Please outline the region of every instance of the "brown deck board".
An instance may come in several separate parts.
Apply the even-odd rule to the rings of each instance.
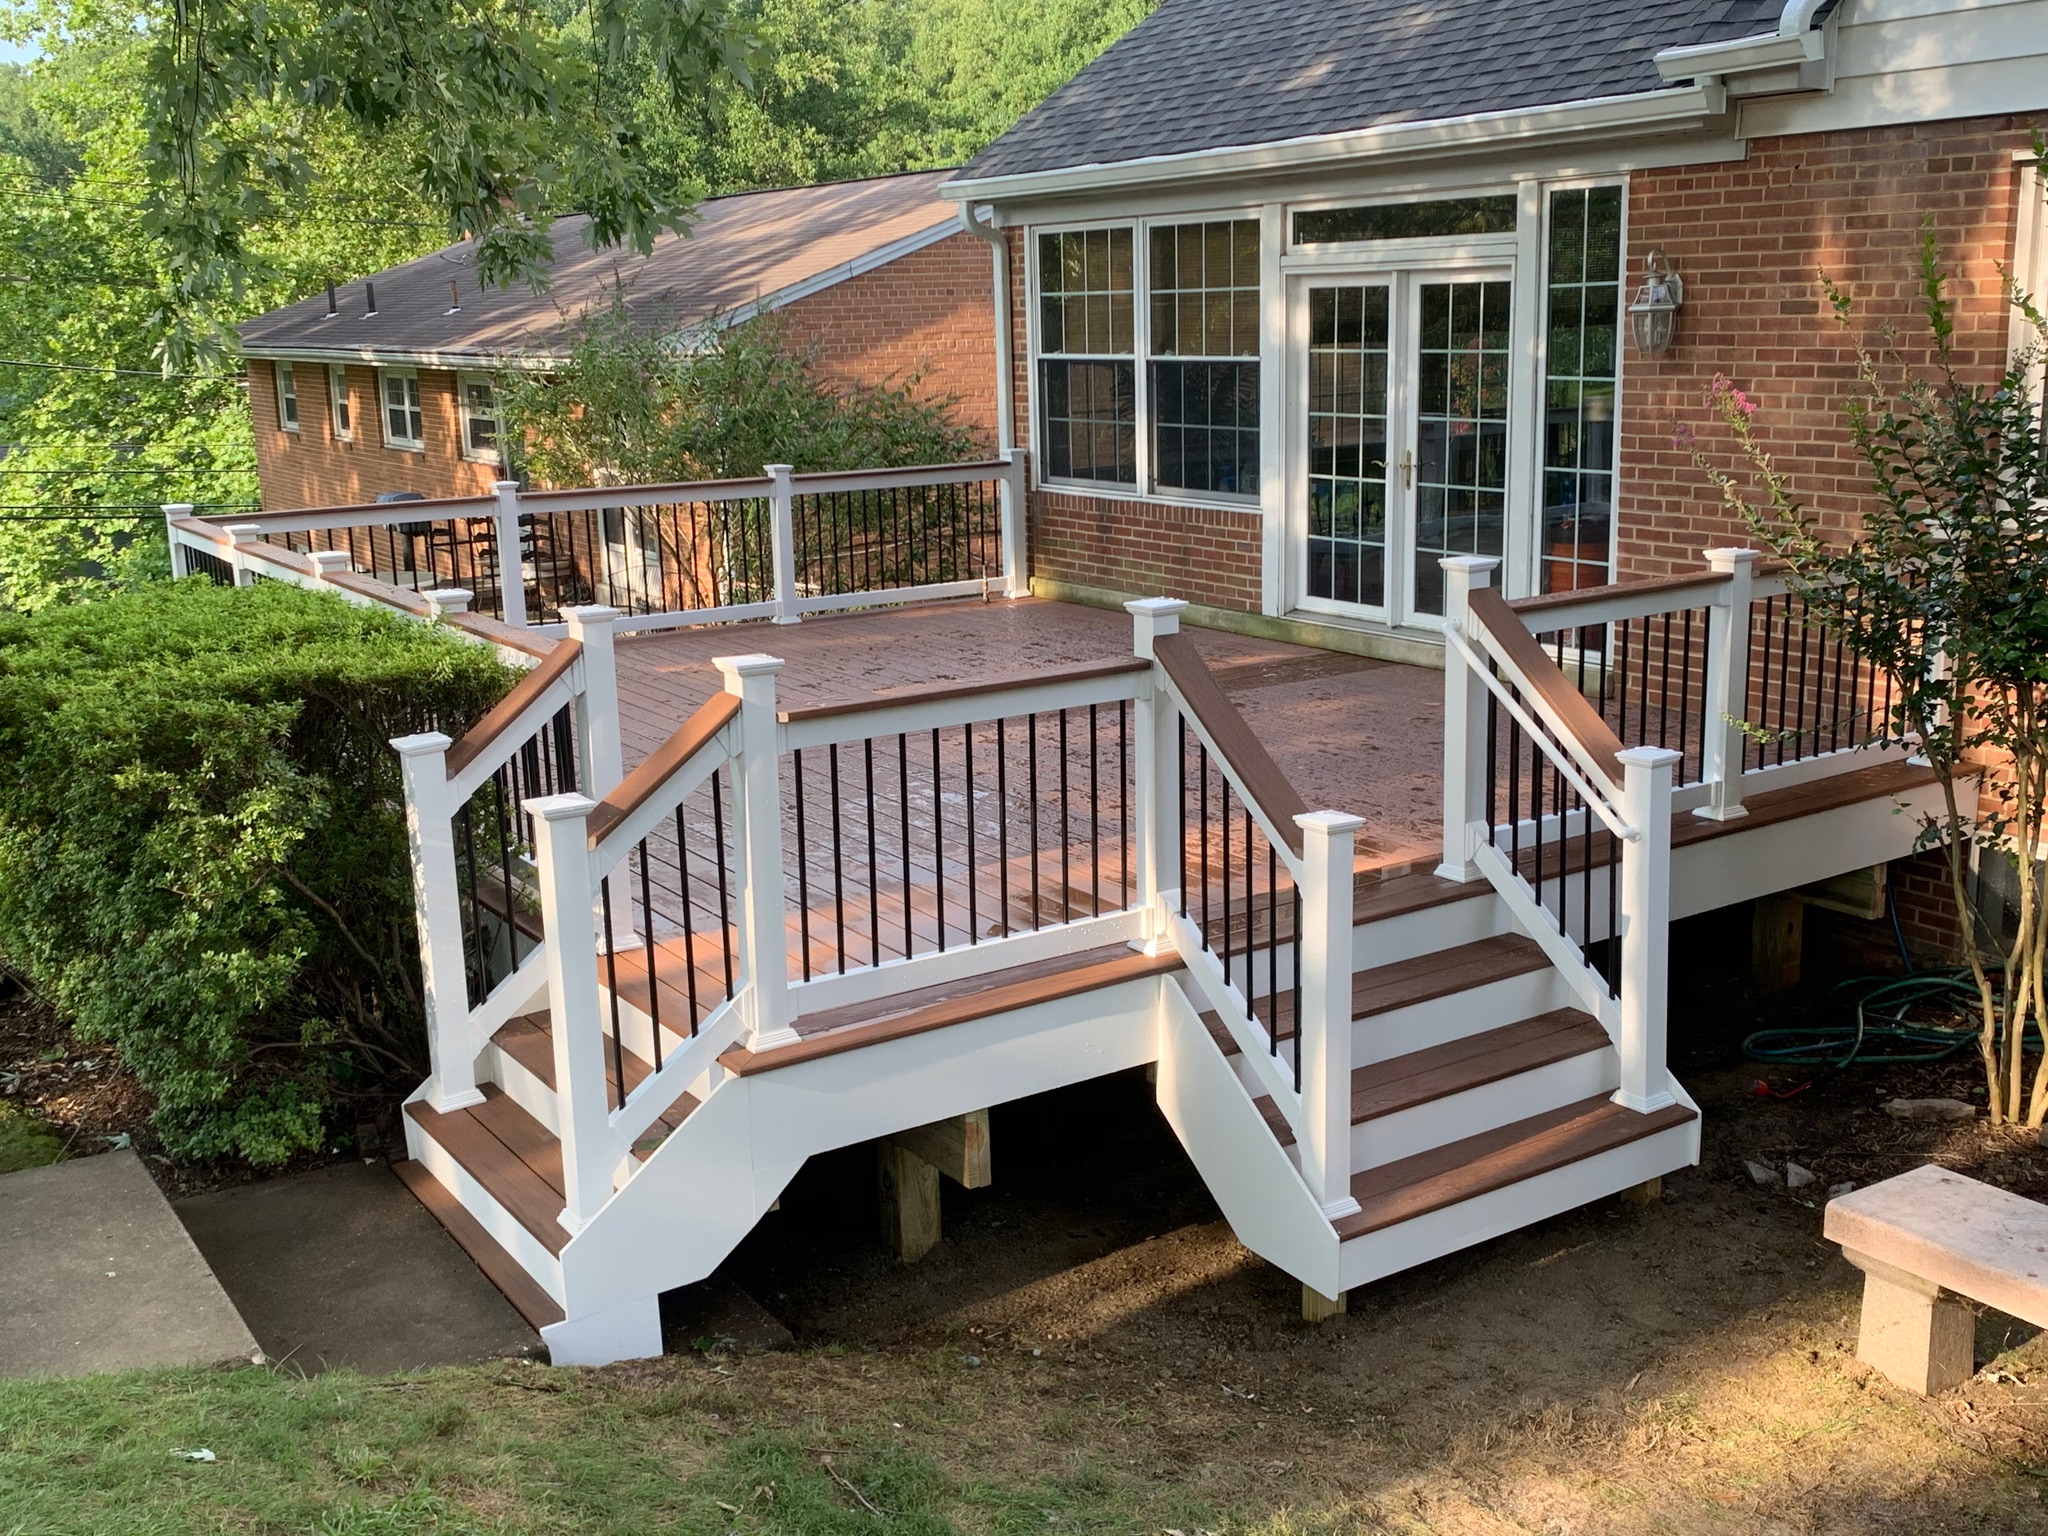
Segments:
[[[442,1226],[529,1325],[537,1331],[564,1319],[564,1310],[517,1262],[433,1175],[423,1163],[408,1159],[391,1165],[395,1174]]]
[[[541,1179],[559,1197],[565,1190],[562,1150],[558,1138],[533,1116],[494,1085],[485,1085],[484,1102],[471,1107],[469,1113]]]
[[[469,1107],[445,1115],[418,1101],[406,1105],[406,1112],[550,1253],[559,1254],[571,1236],[558,1220],[563,1205],[561,1193],[511,1148]],[[496,1092],[495,1087],[484,1089],[487,1099]]]
[[[1353,1018],[1361,1019],[1436,999],[1546,967],[1550,963],[1534,940],[1518,935],[1500,935],[1355,973],[1353,985]]]

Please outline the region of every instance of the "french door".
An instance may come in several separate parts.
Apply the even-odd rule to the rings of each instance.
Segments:
[[[1399,624],[1420,623],[1442,613],[1442,557],[1452,554],[1502,555],[1505,545],[1509,482],[1510,271],[1485,268],[1304,275],[1293,285],[1290,336],[1296,359],[1288,483],[1297,600],[1302,607]]]

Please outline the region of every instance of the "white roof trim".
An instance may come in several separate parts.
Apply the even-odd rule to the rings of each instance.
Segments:
[[[949,180],[938,187],[939,194],[957,201],[1016,198],[1240,174],[1265,174],[1316,169],[1325,165],[1393,158],[1449,157],[1490,152],[1514,143],[1581,138],[1624,131],[1672,133],[1701,127],[1727,110],[1726,93],[1715,79],[1628,95],[1382,126],[1278,141],[1005,176]]]
[[[1717,42],[1666,48],[1653,56],[1661,77],[1667,81],[1735,75],[1818,63],[1827,56],[1830,28],[1813,28],[1813,17],[1825,0],[1788,0],[1775,32]]]

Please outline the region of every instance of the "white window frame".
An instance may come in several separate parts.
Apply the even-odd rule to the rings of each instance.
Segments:
[[[1028,393],[1034,479],[1044,486],[1119,499],[1146,499],[1148,451],[1144,440],[1147,399],[1143,374],[1140,306],[1146,301],[1138,267],[1141,260],[1138,225],[1130,219],[1091,219],[1025,227],[1027,309]],[[1041,365],[1046,359],[1042,346],[1039,240],[1042,236],[1115,229],[1130,230],[1133,239],[1132,348],[1134,422],[1133,481],[1127,482],[1051,476],[1042,471],[1046,461],[1042,404]],[[1086,354],[1113,358],[1121,354]]]
[[[1262,505],[1262,491],[1230,492],[1160,485],[1154,455],[1154,435],[1157,423],[1151,419],[1150,372],[1156,361],[1225,361],[1255,364],[1259,371],[1259,471],[1261,488],[1265,482],[1265,446],[1269,420],[1265,401],[1272,386],[1264,353],[1265,232],[1260,205],[1218,213],[1194,213],[1150,217],[1138,221],[1138,261],[1142,270],[1134,272],[1136,295],[1143,308],[1142,317],[1133,317],[1140,382],[1138,398],[1140,432],[1143,440],[1139,462],[1140,486],[1148,498],[1181,504],[1255,511]],[[1225,359],[1206,354],[1198,359],[1183,357],[1160,359],[1152,350],[1151,235],[1154,229],[1222,222],[1247,222],[1260,228],[1258,295],[1260,345],[1249,354]]]
[[[472,372],[457,373],[456,385],[461,443],[461,455],[465,460],[494,465],[503,464],[503,454],[498,438],[502,431],[502,420],[496,408],[495,382],[490,375]],[[491,409],[489,419],[492,424],[494,444],[487,448],[478,448],[472,443],[471,431],[472,413],[469,395],[470,387],[480,385],[491,392]]]
[[[399,451],[424,452],[424,397],[420,389],[416,370],[409,368],[384,368],[378,370],[378,396],[380,431],[384,446]],[[410,437],[395,436],[391,430],[391,400],[389,389],[392,382],[408,379],[412,385],[412,401],[405,407],[416,420],[418,436]]]
[[[272,364],[278,423],[281,431],[296,434],[300,431],[298,401],[293,362],[275,359]]]
[[[335,440],[344,442],[353,441],[353,427],[354,415],[345,364],[329,364],[327,370],[331,430]]]
[[[2041,162],[2030,149],[2018,156],[2019,178],[2014,270],[2016,280],[2037,308],[2048,306],[2048,200],[2048,163]],[[2022,314],[2015,312],[2010,319],[2009,358],[2016,358],[2027,350],[2040,347],[2040,338]],[[2030,379],[2037,400],[2048,399],[2048,357],[2039,357]]]

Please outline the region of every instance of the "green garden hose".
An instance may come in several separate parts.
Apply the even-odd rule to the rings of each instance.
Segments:
[[[1945,1060],[1978,1042],[1978,991],[1967,970],[1921,971],[1901,978],[1868,976],[1852,978],[1835,986],[1832,996],[1854,1009],[1854,1023],[1760,1030],[1745,1038],[1742,1048],[1747,1059],[1778,1066],[1842,1070],[1853,1064],[1925,1065]],[[2029,1024],[2029,1033],[2039,1045],[2039,1027]]]

